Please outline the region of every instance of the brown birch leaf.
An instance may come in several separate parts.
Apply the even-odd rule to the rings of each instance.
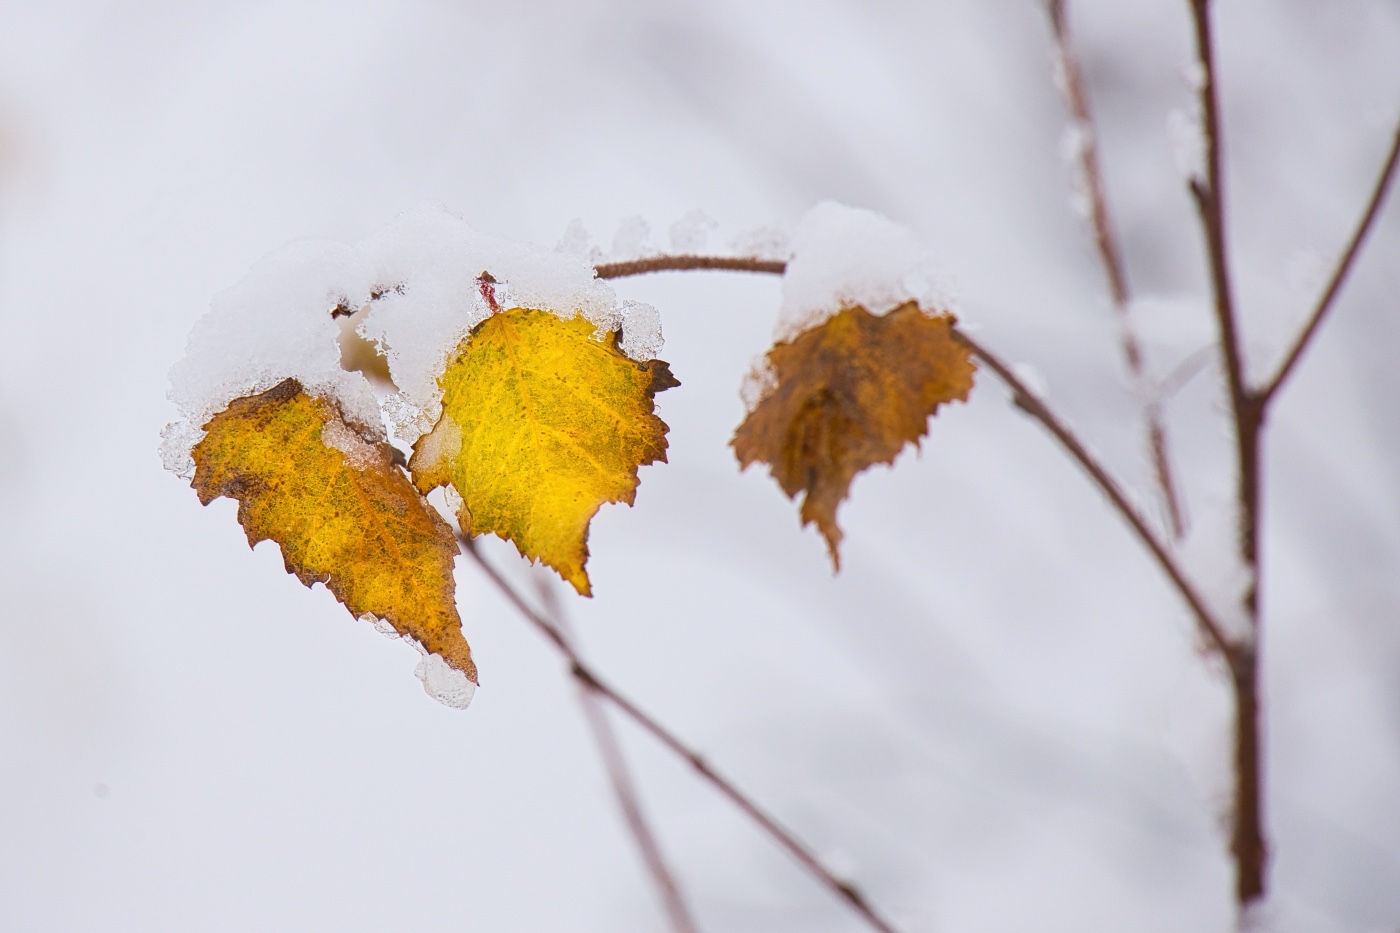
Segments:
[[[264,393],[235,400],[206,424],[207,435],[192,449],[196,470],[192,484],[203,505],[222,495],[239,501],[238,517],[251,545],[271,539],[282,549],[286,569],[308,586],[320,581],[357,617],[367,613],[385,621],[476,683],[477,674],[455,605],[453,563],[459,549],[449,525],[427,504],[393,460],[392,447],[365,440],[343,417],[335,404],[307,394],[295,379],[287,379]]]
[[[765,357],[775,382],[739,426],[731,442],[742,469],[763,461],[788,497],[804,493],[800,514],[803,526],[814,522],[826,540],[834,568],[839,570],[839,544],[843,536],[835,516],[856,475],[875,463],[891,463],[907,443],[917,444],[927,432],[927,420],[946,401],[965,401],[972,387],[974,368],[968,349],[953,337],[951,315],[928,315],[911,301],[879,317],[860,307],[848,307],[825,322],[771,348]]]
[[[451,485],[462,498],[458,521],[466,534],[493,533],[514,543],[522,555],[553,568],[582,595],[592,595],[586,568],[588,527],[603,503],[634,503],[640,465],[666,461],[668,427],[654,412],[654,394],[678,384],[663,361],[634,362],[618,349],[616,332],[596,339],[596,325],[582,318],[563,320],[549,311],[515,308],[487,317],[462,344],[441,378],[444,411],[434,429],[416,443],[409,468],[420,491]]]

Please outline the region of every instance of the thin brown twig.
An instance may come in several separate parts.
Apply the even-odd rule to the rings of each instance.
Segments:
[[[1171,554],[1124,495],[1120,487],[1059,418],[1029,390],[1004,362],[960,331],[954,333],[1012,389],[1015,404],[1042,423],[1099,486],[1154,557],[1189,606],[1207,643],[1221,654],[1228,666],[1235,698],[1236,724],[1234,753],[1235,795],[1231,849],[1236,859],[1237,901],[1242,907],[1263,894],[1267,847],[1263,838],[1262,811],[1262,771],[1257,654],[1253,642],[1235,643],[1226,638],[1224,631]]]
[[[1228,658],[1233,647],[1218,621],[1165,544],[1157,536],[1114,479],[1059,417],[1038,397],[1025,384],[1002,359],[960,330],[954,330],[955,335],[1012,390],[1014,403],[1042,424],[1087,473],[1153,556],[1190,609],[1207,644]]]
[[[1242,600],[1250,628],[1249,639],[1227,655],[1235,696],[1234,794],[1230,848],[1236,868],[1236,901],[1241,910],[1262,897],[1266,889],[1268,846],[1263,835],[1262,752],[1257,644],[1259,637],[1259,542],[1261,478],[1261,438],[1266,399],[1248,386],[1232,293],[1224,215],[1222,129],[1209,0],[1190,0],[1201,79],[1199,91],[1206,150],[1206,179],[1193,179],[1190,187],[1203,223],[1217,322],[1235,429],[1238,467],[1238,540],[1241,558],[1252,575]]]
[[[1121,487],[1045,403],[1037,398],[999,357],[961,331],[955,330],[956,335],[1011,388],[1018,405],[1042,423],[1099,486],[1158,562],[1193,614],[1207,643],[1214,649],[1228,655],[1232,647],[1223,630],[1174,557],[1122,491]],[[745,260],[725,257],[663,256],[650,257],[646,272],[687,270],[701,268],[724,268],[718,262],[730,262],[747,271],[764,271],[782,275],[786,265],[759,260]],[[715,265],[695,264],[697,260],[714,260]],[[639,273],[615,273],[613,277]],[[762,262],[764,269],[756,268]]]
[[[1252,639],[1237,644],[1228,638],[1217,619],[1166,546],[1126,496],[1117,482],[1045,403],[1035,396],[1002,360],[965,333],[954,333],[1012,389],[1014,402],[1043,425],[1108,498],[1152,556],[1191,611],[1204,642],[1227,661],[1235,695],[1236,721],[1234,756],[1236,784],[1231,849],[1235,857],[1237,902],[1242,906],[1262,895],[1267,851],[1262,828],[1262,769],[1258,687],[1258,658]],[[1218,251],[1209,230],[1221,231],[1218,223],[1206,222],[1214,272],[1224,276],[1222,332],[1234,336],[1233,312],[1228,303],[1228,276],[1224,264],[1223,239]],[[696,264],[695,257],[653,257],[644,272],[725,267]],[[1241,464],[1257,470],[1258,420],[1242,422],[1237,416],[1237,425],[1243,425],[1239,438],[1242,451],[1248,446],[1254,455],[1253,460],[1241,455]],[[1205,216],[1212,201],[1202,185],[1192,185]],[[739,268],[783,274],[785,266],[776,263],[760,270],[752,263]],[[1257,599],[1252,589],[1245,601],[1253,622],[1257,617]],[[1238,346],[1232,343],[1235,376],[1240,376]],[[1257,521],[1252,508],[1246,511],[1250,522]],[[1255,539],[1242,536],[1242,547]],[[1241,481],[1242,501],[1246,484]],[[1257,485],[1257,471],[1251,475]]]
[[[659,255],[633,260],[595,265],[596,276],[601,279],[621,278],[662,271],[681,271],[704,270],[740,271],[783,275],[787,262],[748,257],[688,255]]]
[[[583,685],[605,699],[671,751],[688,763],[692,768],[784,849],[821,884],[843,900],[874,929],[886,933],[895,933],[895,928],[876,911],[852,882],[840,878],[824,865],[809,848],[728,780],[714,770],[701,756],[653,718],[604,681],[583,661],[566,638],[524,600],[502,575],[480,555],[470,539],[462,538],[462,549],[523,617],[538,629],[569,662],[571,674]]]
[[[599,697],[591,686],[583,681],[576,681],[580,704],[604,764],[624,818],[650,876],[659,893],[673,933],[697,933],[698,929],[676,879],[661,850],[660,845],[646,818],[635,783],[627,766],[620,743]],[[577,640],[554,590],[541,573],[537,578],[537,591],[546,611],[547,619],[562,636],[572,644]]]
[[[1233,298],[1224,216],[1222,133],[1208,0],[1190,0],[1201,76],[1199,92],[1206,152],[1206,179],[1193,178],[1190,187],[1201,219],[1206,242],[1214,308],[1237,438],[1238,458],[1239,535],[1241,554],[1251,571],[1257,567],[1259,484],[1258,435],[1262,417],[1258,398],[1249,390],[1244,371],[1244,361]],[[1251,622],[1257,618],[1257,585],[1251,585],[1244,600]]]
[[[1134,389],[1142,405],[1148,443],[1148,452],[1173,538],[1180,540],[1185,532],[1184,512],[1170,460],[1162,406],[1153,396],[1144,353],[1133,327],[1130,313],[1131,297],[1123,256],[1109,211],[1097,144],[1098,138],[1079,61],[1070,32],[1065,0],[1049,0],[1047,7],[1057,50],[1062,80],[1062,92],[1071,114],[1076,134],[1079,166],[1090,203],[1090,220],[1099,257],[1107,278],[1112,305],[1119,328],[1121,346]]]
[[[1397,125],[1389,152],[1378,177],[1368,203],[1347,247],[1340,258],[1307,323],[1298,336],[1275,376],[1256,392],[1261,405],[1267,405],[1298,363],[1304,351],[1332,307],[1379,212],[1400,165],[1400,124]]]

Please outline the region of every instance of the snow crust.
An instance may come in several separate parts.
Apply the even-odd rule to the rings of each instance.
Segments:
[[[439,654],[425,654],[415,668],[414,675],[422,682],[425,692],[434,699],[446,706],[456,709],[466,709],[472,701],[476,687],[463,673],[450,667]]]
[[[472,328],[503,306],[550,310],[565,319],[582,316],[604,332],[623,330],[622,351],[639,362],[652,358],[663,346],[657,309],[637,302],[619,303],[613,287],[595,277],[589,258],[575,251],[547,249],[481,233],[440,206],[428,205],[410,212],[355,244],[309,240],[294,242],[257,263],[241,282],[217,296],[190,334],[185,358],[172,369],[170,396],[181,416],[163,432],[162,457],[169,470],[188,478],[194,469],[188,451],[203,435],[202,425],[234,399],[264,391],[292,376],[312,393],[338,402],[346,418],[371,437],[383,437],[386,422],[397,439],[410,444],[429,429],[441,414],[438,383],[449,359]],[[384,351],[397,392],[379,397],[365,375],[342,368],[339,344],[340,325],[332,310],[348,313],[368,307],[356,331]],[[488,288],[478,279],[485,271],[496,282]]]
[[[183,476],[193,475],[188,449],[203,436],[202,426],[233,399],[265,391],[288,377],[295,377],[313,394],[337,399],[346,417],[366,429],[379,425],[378,409],[369,380],[341,368],[337,324],[330,312],[342,295],[367,295],[375,280],[375,269],[360,250],[340,243],[308,241],[295,242],[258,262],[240,283],[214,297],[208,312],[192,327],[184,359],[172,368],[169,397],[179,408],[182,422],[166,427],[162,452],[167,468]]]
[[[626,299],[619,308],[621,335],[619,347],[628,357],[638,361],[644,361],[655,358],[664,344],[660,313],[653,305]]]
[[[950,303],[936,284],[940,276],[929,249],[909,229],[873,211],[825,201],[810,210],[799,223],[793,239],[791,256],[782,285],[782,300],[774,338],[786,341],[832,317],[846,306],[859,305],[879,316],[912,299],[924,308],[946,307]]]
[[[401,635],[390,622],[371,613],[364,613],[357,618],[361,621],[370,623],[379,633],[392,640],[403,640],[421,656],[413,671],[415,677],[422,683],[424,690],[429,696],[448,707],[461,710],[468,708],[474,696],[476,685],[463,673],[451,667],[439,654],[429,653],[423,645],[412,637]]]
[[[477,279],[485,271],[501,284],[496,293],[499,306],[549,309],[565,320],[580,315],[604,330],[617,330],[623,319],[613,287],[595,278],[591,265],[581,257],[483,234],[438,206],[418,209],[370,236],[360,248],[374,260],[380,283],[404,285],[402,291],[386,293],[374,304],[358,331],[385,349],[391,374],[404,400],[435,421],[440,411],[437,382],[454,350],[474,327],[494,312]]]
[[[390,622],[372,613],[367,612],[362,614],[358,617],[359,621],[366,622],[372,626],[379,633],[392,640],[398,640],[401,636]]]

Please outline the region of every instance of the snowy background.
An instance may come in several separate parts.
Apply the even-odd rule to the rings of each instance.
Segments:
[[[15,930],[661,930],[664,922],[618,814],[560,661],[466,563],[458,593],[483,684],[465,714],[434,704],[410,673],[417,656],[286,575],[273,545],[250,552],[227,499],[206,508],[158,462],[168,377],[193,322],[261,257],[300,236],[355,241],[422,202],[442,203],[483,231],[552,246],[578,217],[605,251],[642,216],[662,249],[671,224],[697,208],[718,220],[714,246],[762,224],[790,225],[824,197],[874,209],[914,228],[937,252],[958,311],[986,343],[1037,369],[1054,401],[1147,501],[1147,474],[1100,272],[1073,199],[1042,11],[1032,0],[889,2],[27,3],[0,2],[0,732],[0,927]],[[936,420],[923,450],[860,478],[843,513],[845,571],[833,580],[819,539],[759,469],[740,475],[725,442],[743,414],[738,385],[774,327],[777,280],[708,273],[621,281],[618,293],[662,308],[670,364],[685,386],[660,396],[672,462],[643,469],[636,508],[606,507],[592,526],[594,601],[566,601],[596,665],[778,814],[910,931],[1227,931],[1234,923],[1223,831],[1229,714],[1223,680],[1202,662],[1188,617],[1118,518],[993,380]],[[1268,441],[1265,604],[1269,830],[1275,847],[1273,925],[1281,930],[1393,931],[1400,920],[1400,290],[1400,200],[1392,198],[1332,319],[1275,408]],[[1400,7],[1393,1],[1219,0],[1234,255],[1253,374],[1270,373],[1364,204],[1400,104]],[[1168,130],[1172,111],[1189,111],[1186,2],[1071,4],[1102,135],[1111,191],[1156,368],[1164,372],[1209,340],[1201,250]],[[851,931],[858,922],[683,767],[622,725],[649,809],[705,931]],[[1171,400],[1168,415],[1198,534],[1219,534],[1230,483],[1217,373],[1208,369]],[[508,545],[489,542],[487,555],[527,586],[531,577]]]

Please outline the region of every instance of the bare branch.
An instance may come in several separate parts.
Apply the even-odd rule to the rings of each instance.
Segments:
[[[1400,165],[1400,124],[1397,125],[1391,146],[1362,217],[1310,317],[1276,374],[1257,394],[1262,405],[1267,405],[1296,366],[1304,351],[1334,304],[1340,290],[1378,214],[1396,174],[1397,165]]]
[[[1017,404],[1042,423],[1063,447],[1087,472],[1129,524],[1160,565],[1191,610],[1207,643],[1227,657],[1233,648],[1213,615],[1164,544],[1158,538],[1146,521],[1127,499],[1121,488],[1056,415],[1032,393],[1000,358],[961,331],[955,330],[955,334],[1012,389]],[[759,271],[782,275],[786,264],[754,259],[736,259],[725,257],[657,256],[649,260],[655,266],[641,271],[684,271],[694,269],[731,268],[717,263],[730,261],[743,271]]]
[[[786,263],[781,260],[771,260],[748,257],[687,255],[659,255],[640,259],[596,265],[595,270],[598,278],[607,279],[627,277],[663,271],[719,270],[726,271],[741,271],[782,275],[785,271]]]
[[[1206,179],[1193,178],[1190,187],[1200,215],[1206,240],[1214,300],[1232,399],[1238,408],[1246,392],[1229,269],[1226,239],[1224,231],[1222,135],[1209,12],[1209,0],[1191,0],[1198,60],[1201,67],[1199,92],[1205,140]]]
[[[660,895],[673,933],[697,933],[697,927],[674,875],[664,857],[658,841],[645,816],[638,793],[615,732],[599,697],[587,683],[577,681],[579,701],[604,764],[624,818],[646,867]],[[555,592],[544,575],[538,574],[536,588],[547,614],[547,619],[562,636],[577,648],[575,635]]]
[[[1065,0],[1052,0],[1047,5],[1063,80],[1062,92],[1077,130],[1083,137],[1078,140],[1077,153],[1090,199],[1090,217],[1100,258],[1107,276],[1111,295],[1116,308],[1125,310],[1130,297],[1121,253],[1108,209],[1098,154],[1096,129],[1090,112],[1080,64],[1070,35]],[[1129,364],[1135,368],[1141,364],[1134,338],[1129,333],[1125,338],[1125,351],[1130,355]]]
[[[1253,636],[1238,645],[1227,638],[1221,625],[1167,547],[1125,495],[1118,483],[1044,402],[1035,396],[1001,359],[959,330],[953,332],[1012,389],[1014,402],[1043,425],[1108,498],[1164,572],[1194,616],[1203,641],[1227,661],[1235,691],[1235,792],[1231,848],[1235,858],[1237,902],[1245,906],[1263,894],[1268,850],[1263,835],[1257,653]],[[1211,183],[1196,181],[1191,185],[1206,229],[1222,351],[1229,374],[1240,461],[1241,551],[1251,569],[1257,567],[1257,516],[1259,433],[1262,423],[1258,398],[1245,390],[1231,298],[1219,199],[1219,128],[1210,132]],[[829,886],[834,885],[873,925],[883,922],[867,914],[863,899],[824,870],[778,828],[769,831]],[[690,754],[681,745],[624,700],[611,694],[610,699],[680,755]],[[697,262],[697,257],[653,257],[650,267],[632,272],[731,267]],[[1203,62],[1210,62],[1209,30],[1203,26],[1206,0],[1191,0],[1196,11]],[[1216,126],[1212,70],[1207,63],[1204,90],[1209,126]],[[735,265],[744,271],[784,272],[784,264],[750,260]],[[1245,607],[1257,633],[1257,578],[1245,597]],[[741,797],[730,797],[766,829],[765,815],[750,811]],[[709,776],[707,765],[693,757],[692,766]],[[712,782],[729,796],[733,788],[712,778]],[[589,673],[575,666],[575,677],[587,677]]]
[[[1051,0],[1047,5],[1062,77],[1062,92],[1073,120],[1079,166],[1090,203],[1090,218],[1098,254],[1107,278],[1112,305],[1119,328],[1121,346],[1132,383],[1143,406],[1148,438],[1148,451],[1173,538],[1181,539],[1185,532],[1184,512],[1170,462],[1165,425],[1161,405],[1153,399],[1144,353],[1132,325],[1130,314],[1131,297],[1122,253],[1109,211],[1098,149],[1098,138],[1078,57],[1070,33],[1065,0]]]
[[[591,687],[579,680],[579,700],[606,768],[625,821],[637,844],[640,853],[657,889],[674,933],[697,933],[698,929],[681,892],[680,888],[661,851],[660,846],[646,819],[633,781],[622,754],[619,742],[599,698]]]
[[[1237,903],[1242,907],[1262,896],[1265,888],[1269,848],[1264,835],[1262,782],[1263,768],[1258,656],[1253,645],[1243,645],[1230,657],[1230,669],[1235,705],[1233,770],[1235,780],[1230,849],[1235,861]]]
[[[1197,53],[1201,69],[1200,101],[1204,120],[1207,178],[1193,180],[1191,188],[1204,228],[1219,336],[1235,428],[1238,470],[1238,541],[1241,557],[1253,576],[1242,599],[1251,628],[1249,643],[1240,645],[1229,657],[1235,693],[1234,795],[1230,846],[1236,869],[1236,899],[1241,909],[1263,896],[1266,886],[1268,849],[1264,838],[1261,782],[1257,644],[1260,624],[1258,595],[1261,468],[1261,439],[1265,399],[1248,387],[1232,294],[1225,235],[1221,119],[1208,0],[1191,0]]]
[[[956,336],[1012,390],[1014,403],[1042,424],[1089,475],[1156,560],[1191,611],[1206,642],[1228,659],[1233,647],[1216,619],[1171,553],[1128,499],[1117,482],[1085,447],[1059,417],[1021,381],[1004,361],[963,332],[955,330]]]
[[[694,750],[603,680],[585,663],[562,633],[528,604],[500,573],[481,556],[470,539],[461,537],[462,549],[524,618],[536,627],[569,662],[571,673],[584,687],[613,704],[616,708],[683,760],[785,850],[821,884],[844,901],[874,929],[886,933],[894,933],[894,927],[872,908],[864,896],[851,882],[840,878],[824,865],[809,848],[728,780],[719,774]]]
[[[1263,421],[1259,400],[1247,387],[1229,269],[1224,214],[1222,136],[1217,83],[1208,0],[1191,0],[1197,55],[1201,67],[1200,96],[1206,148],[1206,179],[1193,179],[1190,188],[1203,225],[1218,329],[1237,441],[1238,467],[1239,543],[1242,559],[1251,570],[1258,566],[1259,458],[1259,429]],[[1252,623],[1257,621],[1257,584],[1252,584],[1245,596],[1246,609]]]

